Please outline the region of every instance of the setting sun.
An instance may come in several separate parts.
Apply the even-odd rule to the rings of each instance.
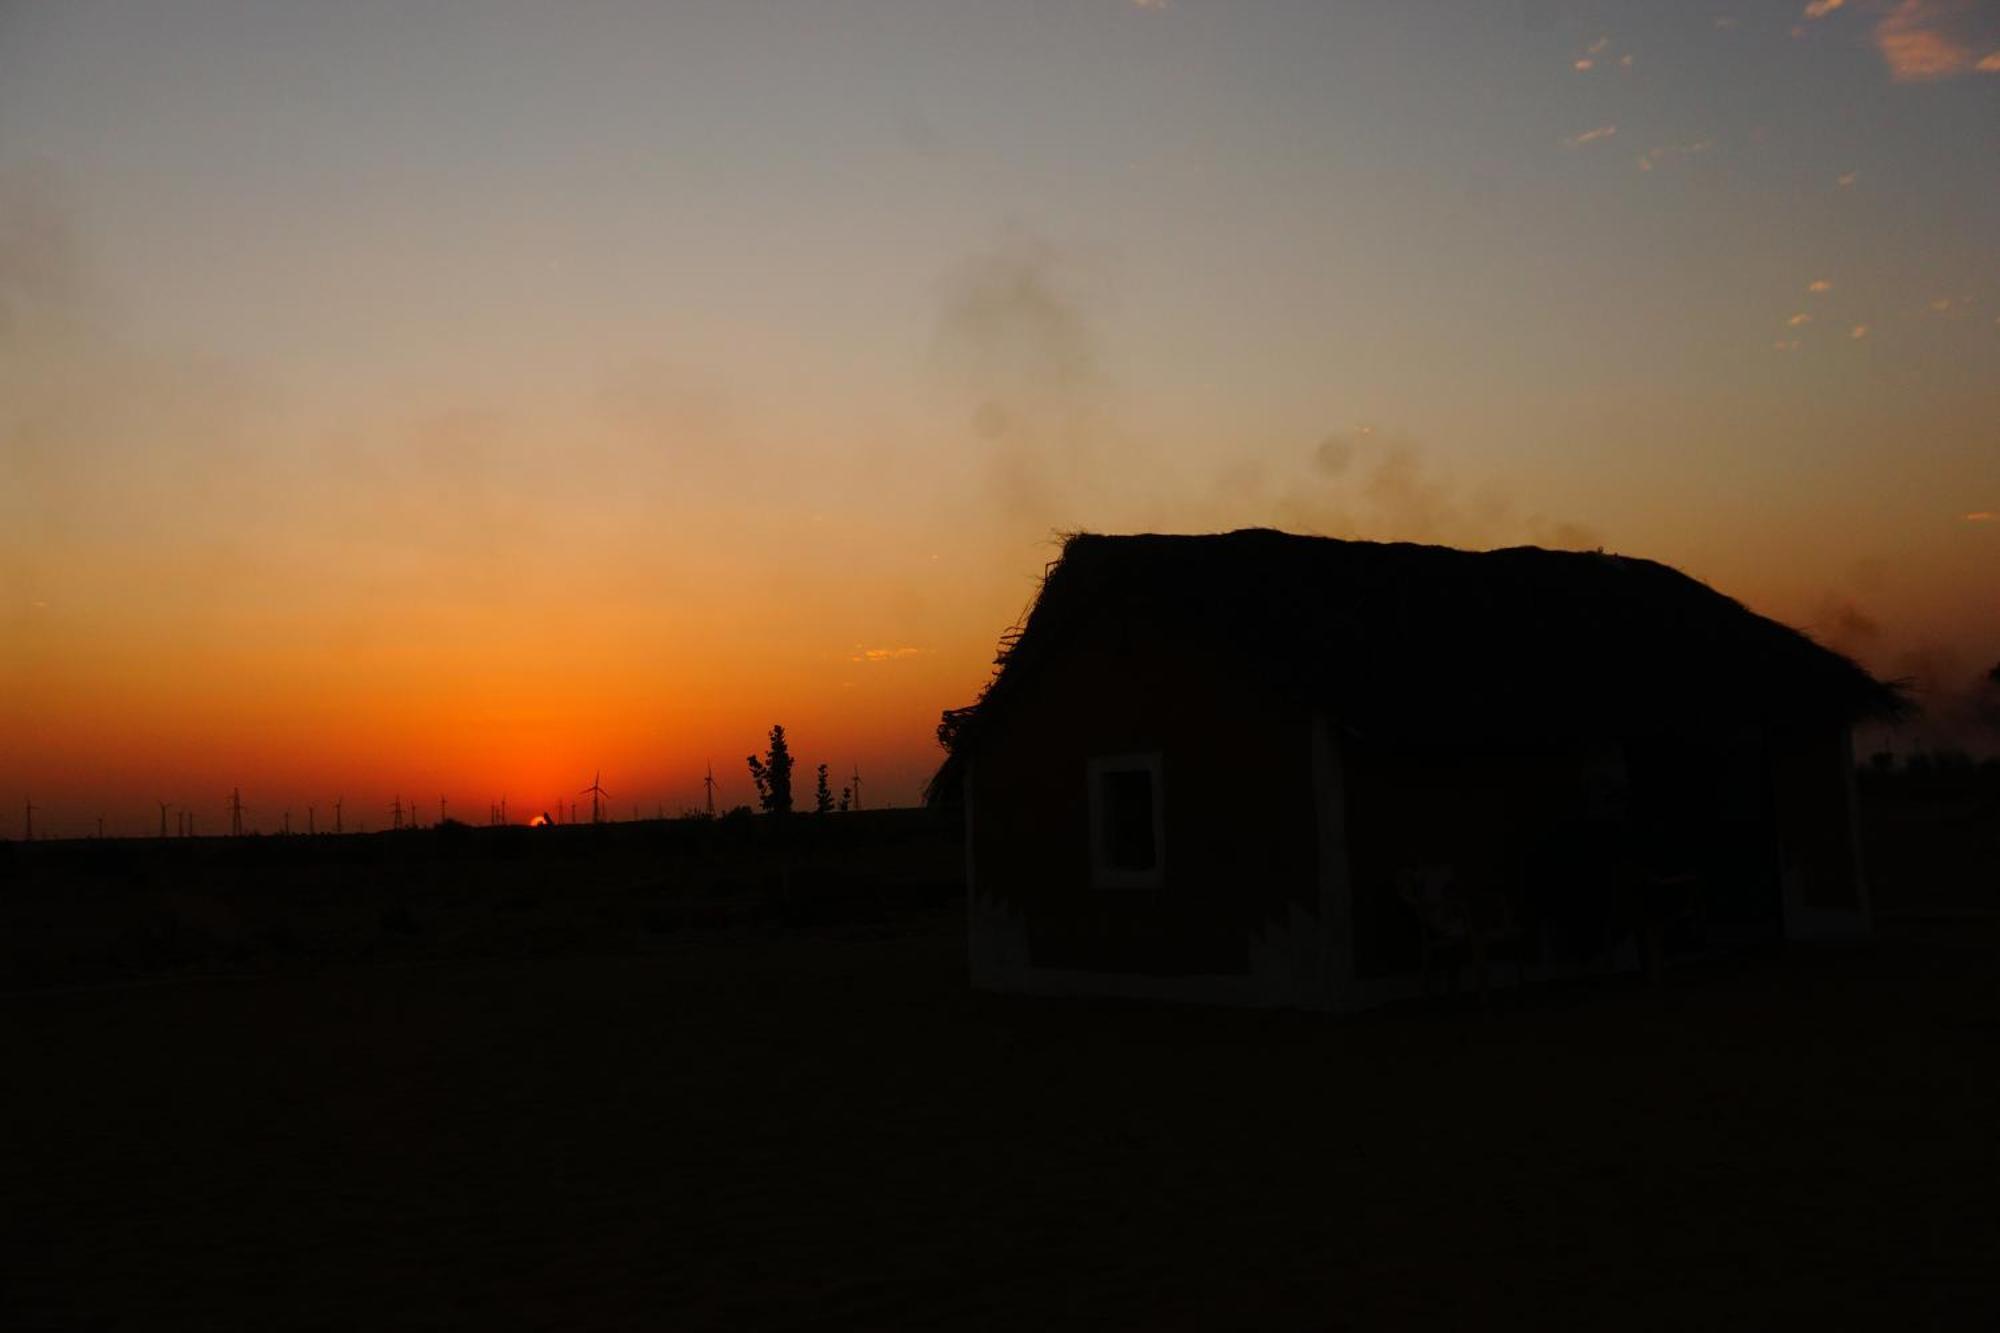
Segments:
[[[1942,698],[2000,650],[2000,526],[1951,519],[1996,508],[1993,227],[1993,180],[1974,171],[1997,82],[1970,58],[1904,77],[1911,42],[1981,54],[1963,15],[1900,13],[1891,40],[1843,8],[1797,39],[1764,20],[1471,11],[1450,25],[1384,7],[1296,7],[1249,24],[1218,5],[921,6],[922,22],[869,24],[716,3],[631,9],[575,29],[527,6],[443,5],[453,22],[338,10],[10,7],[0,19],[0,783],[47,806],[44,826],[145,832],[165,799],[219,828],[236,787],[259,828],[341,791],[378,826],[396,796],[478,812],[510,790],[552,808],[602,767],[624,813],[696,806],[712,764],[725,806],[747,799],[743,757],[779,721],[811,762],[867,771],[885,803],[911,803],[938,762],[937,715],[976,689],[1063,531],[1212,531],[1244,526],[1467,546],[1580,545],[1665,559],[1784,621],[1838,638],[1827,604],[1860,604],[1878,631],[1838,646]],[[474,73],[478,32],[514,76]]]
[[[25,1329],[1385,1329],[1999,1326],[1992,1165],[2000,1060],[2000,0],[1442,0],[0,0],[0,1145],[0,1325]]]

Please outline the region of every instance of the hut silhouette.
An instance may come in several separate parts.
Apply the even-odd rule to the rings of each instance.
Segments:
[[[930,785],[932,802],[965,807],[971,978],[980,988],[1346,1009],[1384,1001],[1492,962],[1503,979],[1654,962],[1669,953],[1775,938],[1865,933],[1870,917],[1854,827],[1850,726],[1860,719],[1900,713],[1903,697],[1843,656],[1656,561],[1527,547],[1481,552],[1245,531],[1211,535],[1071,536],[975,704],[945,713],[938,734],[949,755]]]

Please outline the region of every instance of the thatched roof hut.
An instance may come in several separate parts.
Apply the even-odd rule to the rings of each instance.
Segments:
[[[946,712],[938,736],[949,756],[930,786],[933,799],[952,799],[962,761],[989,727],[1003,724],[1011,696],[1079,628],[1115,613],[1162,638],[1231,652],[1265,684],[1329,704],[1353,734],[1381,733],[1407,743],[1645,734],[1741,722],[1890,718],[1906,711],[1905,695],[1839,654],[1662,563],[1629,556],[1520,547],[1477,552],[1432,545],[1354,541],[1250,529],[1211,535],[1072,535],[1021,626],[1003,639],[995,674],[972,706]]]
[[[1509,901],[1505,919],[1548,908],[1555,884],[1575,911],[1591,884],[1698,883],[1715,908],[1703,918],[1756,933],[1867,920],[1851,815],[1851,724],[1903,711],[1903,695],[1839,654],[1660,563],[1612,554],[1519,548],[1481,552],[1246,530],[1217,535],[1071,536],[975,704],[945,713],[938,734],[949,755],[931,784],[933,802],[966,801],[974,977],[993,987],[1248,999],[1340,1007],[1363,1002],[1413,957],[1421,925],[1396,900],[1411,883]],[[1619,915],[1599,904],[1601,935]]]

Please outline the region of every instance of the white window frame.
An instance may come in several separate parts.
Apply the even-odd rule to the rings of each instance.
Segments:
[[[1103,889],[1156,889],[1162,886],[1166,853],[1165,840],[1163,765],[1160,752],[1093,757],[1087,763],[1087,781],[1090,822],[1093,887]],[[1107,813],[1104,807],[1103,780],[1108,773],[1145,772],[1152,783],[1152,808],[1154,863],[1150,869],[1141,871],[1109,865]]]

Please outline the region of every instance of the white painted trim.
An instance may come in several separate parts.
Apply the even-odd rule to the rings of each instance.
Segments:
[[[1032,972],[1025,925],[1018,912],[980,892],[976,874],[975,840],[977,832],[973,762],[968,759],[965,773],[967,912],[966,935],[969,979],[973,988],[995,990],[1024,990],[1023,978]]]
[[[972,758],[969,753],[965,758],[961,775],[961,794],[964,810],[964,871],[966,894],[966,917],[968,964],[974,985],[980,985],[981,957],[981,942],[979,938],[979,915],[976,909],[977,885],[974,828],[974,811],[975,801]]]
[[[1318,923],[1320,934],[1320,995],[1311,1007],[1342,1008],[1350,1002],[1354,979],[1351,860],[1346,825],[1346,784],[1343,755],[1326,713],[1315,710],[1309,723],[1317,852]]]
[[[1850,849],[1852,860],[1859,934],[1866,935],[1872,933],[1872,899],[1862,847],[1860,821],[1856,785],[1852,726],[1842,728],[1842,745],[1841,749]]]
[[[1166,978],[1143,974],[1029,967],[1010,974],[1004,981],[978,988],[1052,997],[1121,999],[1272,1008],[1291,1006],[1292,999],[1272,994],[1253,974],[1206,974]]]
[[[1855,789],[1851,726],[1842,728],[1840,761],[1844,766],[1843,783],[1855,901],[1855,907],[1817,907],[1806,904],[1803,877],[1795,867],[1784,867],[1781,877],[1783,932],[1787,940],[1807,942],[1834,942],[1864,939],[1872,935],[1872,910],[1861,851],[1858,807]]]
[[[1091,883],[1095,889],[1157,889],[1163,885],[1167,851],[1165,843],[1165,795],[1161,752],[1092,757],[1087,761],[1086,774],[1091,853]],[[1108,865],[1101,779],[1108,773],[1145,772],[1151,783],[1154,863],[1150,870],[1138,871]]]
[[[1254,969],[1250,973],[1170,976],[1032,967],[1022,962],[974,977],[975,989],[1051,997],[1115,999],[1260,1008],[1293,1008],[1346,1014],[1425,997],[1423,974],[1411,972],[1367,980],[1352,979],[1342,991],[1309,996],[1294,988],[1272,985],[1273,978]],[[1519,986],[1640,973],[1641,962],[1636,943],[1627,939],[1605,956],[1588,962],[1544,963],[1526,968],[1519,978]],[[1517,971],[1508,960],[1494,960],[1489,966],[1488,987],[1496,994],[1516,990]],[[1020,927],[988,909],[988,929],[1003,937]],[[1463,999],[1476,997],[1476,980],[1468,974],[1460,977],[1457,994]]]
[[[1488,962],[1488,988],[1495,993],[1531,988],[1548,983],[1641,973],[1643,963],[1636,941],[1628,937],[1598,959],[1537,963],[1518,970],[1510,959],[1493,959]],[[1419,970],[1354,982],[1338,1009],[1344,1013],[1425,997],[1425,979]],[[1468,969],[1458,978],[1459,997],[1477,996],[1477,980]],[[1688,959],[1710,956],[1698,953]]]

